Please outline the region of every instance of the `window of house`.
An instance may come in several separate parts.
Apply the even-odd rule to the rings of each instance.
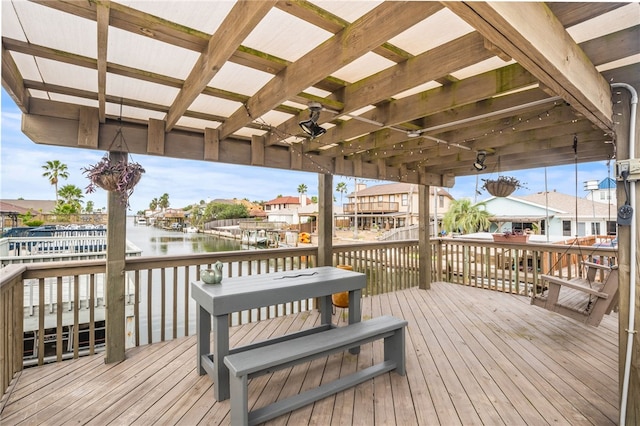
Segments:
[[[617,233],[617,225],[616,221],[607,221],[606,225],[607,227],[607,235],[616,235]]]
[[[392,203],[395,202],[395,195],[390,195],[389,197],[389,201]]]
[[[402,194],[402,202],[401,200],[402,206],[407,206],[408,204],[408,194]]]
[[[439,195],[438,198],[438,207],[443,208],[444,208],[444,197],[443,195]]]
[[[598,222],[591,222],[591,235],[600,235],[600,223]]]
[[[571,236],[571,221],[564,221],[562,222],[563,230],[563,236]]]

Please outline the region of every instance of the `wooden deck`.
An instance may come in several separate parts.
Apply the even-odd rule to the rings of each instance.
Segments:
[[[363,318],[389,314],[407,319],[407,374],[404,378],[392,372],[276,419],[267,424],[442,425],[465,424],[505,425],[544,424],[591,425],[617,424],[618,415],[618,349],[617,316],[606,317],[599,328],[589,327],[530,305],[527,298],[445,283],[435,283],[430,291],[412,289],[365,298],[363,302]],[[147,425],[153,424],[212,425],[229,424],[229,401],[215,403],[209,376],[198,376],[195,367],[196,340],[193,336],[128,350],[126,362],[106,366],[101,355],[24,370],[3,398],[4,407],[0,419],[2,425],[42,424]],[[374,342],[362,347],[361,355],[339,354],[254,379],[249,385],[249,404],[258,407],[372,364],[382,356],[382,342]],[[307,327],[319,321],[317,313],[305,313],[231,328],[231,346]],[[342,321],[339,308],[336,322]]]

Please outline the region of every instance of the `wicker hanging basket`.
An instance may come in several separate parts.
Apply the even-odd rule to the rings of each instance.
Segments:
[[[488,193],[496,197],[506,197],[512,194],[516,189],[516,185],[501,181],[491,181],[487,180],[484,186]]]
[[[519,180],[513,177],[500,176],[496,179],[483,179],[484,183],[482,187],[484,189],[490,194],[496,197],[506,197],[512,194],[516,189],[524,187]]]

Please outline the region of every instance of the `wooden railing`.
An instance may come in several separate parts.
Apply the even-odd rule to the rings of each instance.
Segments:
[[[539,274],[549,274],[569,279],[584,276],[582,261],[586,260],[606,264],[617,264],[617,249],[576,244],[566,245],[538,243],[525,243],[521,244],[485,242],[471,239],[453,238],[434,239],[434,253],[432,265],[434,279],[448,282],[529,296],[531,292],[540,288]]]
[[[100,351],[104,346],[101,333],[100,319],[104,314],[104,259],[17,265],[10,265],[0,270],[0,304],[2,311],[0,318],[0,376],[4,392],[15,373],[23,368],[24,351],[30,349],[24,342],[23,324],[36,324],[32,343],[36,350],[32,353],[30,363],[39,364],[58,361]],[[200,269],[209,267],[218,261],[222,262],[225,277],[234,277],[317,266],[317,247],[211,253],[166,257],[135,257],[126,259],[127,313],[128,346],[135,346],[193,334],[195,330],[195,307],[189,293],[189,283],[198,279]],[[580,263],[582,259],[608,263],[616,263],[616,249],[527,243],[519,245],[446,238],[432,240],[432,279],[526,295],[537,286],[539,273],[549,273],[569,278],[581,275]],[[418,241],[352,244],[333,246],[333,265],[351,265],[353,270],[367,274],[366,296],[413,287],[419,284],[418,262],[419,256]],[[314,300],[304,300],[258,310],[234,313],[230,320],[233,325],[256,321],[314,308]]]
[[[358,202],[357,207],[357,213],[372,213],[395,212],[399,211],[399,202]],[[352,213],[356,212],[356,207],[355,203],[348,203],[343,205],[343,209],[344,213]]]

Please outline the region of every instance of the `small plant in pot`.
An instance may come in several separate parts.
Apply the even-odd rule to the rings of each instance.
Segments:
[[[517,178],[508,176],[500,176],[496,179],[482,179],[484,182],[482,189],[486,190],[490,194],[497,197],[506,197],[510,195],[517,189],[522,188],[526,188],[525,184],[521,183]]]
[[[145,170],[138,162],[129,162],[128,155],[117,161],[112,161],[107,153],[99,162],[83,169],[83,172],[91,182],[86,188],[86,193],[93,193],[99,187],[108,191],[114,191],[118,192],[123,203],[128,207],[128,200],[132,193],[135,186],[139,181]]]

